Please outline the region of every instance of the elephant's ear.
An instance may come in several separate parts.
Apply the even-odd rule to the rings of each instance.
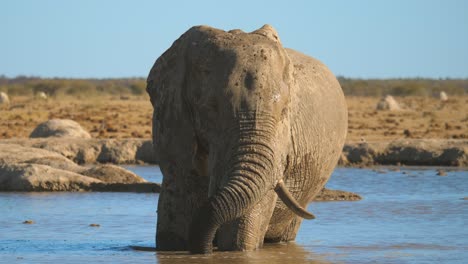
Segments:
[[[187,38],[186,33],[173,43],[174,44],[157,59],[148,76],[147,81],[147,90],[154,108],[154,113],[157,120],[164,118],[168,118],[168,115],[180,114],[181,108],[181,93],[185,80],[186,65],[185,60],[186,46]],[[163,113],[163,109],[171,109],[167,113]]]
[[[265,25],[258,29],[250,33],[252,34],[256,34],[264,36],[275,42],[277,42],[281,44],[281,42],[277,32],[273,27],[267,24],[265,24]]]

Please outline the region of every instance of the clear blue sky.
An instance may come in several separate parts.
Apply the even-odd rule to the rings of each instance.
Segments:
[[[0,73],[9,77],[20,75],[47,77],[72,77],[76,78],[91,77],[103,78],[112,77],[146,77],[155,59],[171,45],[173,41],[193,25],[208,25],[227,30],[236,28],[251,31],[267,23],[277,28],[284,46],[298,50],[317,58],[329,66],[336,75],[358,78],[397,78],[401,77],[456,78],[468,78],[468,1],[444,0],[380,0],[356,1],[345,0],[317,1],[274,0],[264,1],[245,0],[225,1],[182,1],[156,1],[82,0],[78,1],[56,0],[1,0],[0,5]]]

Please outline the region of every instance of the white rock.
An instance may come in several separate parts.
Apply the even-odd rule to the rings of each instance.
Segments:
[[[36,98],[43,99],[47,99],[48,98],[47,94],[41,91],[42,92],[38,92],[36,96],[38,97]]]
[[[392,96],[388,95],[384,97],[383,97],[378,103],[376,107],[377,110],[391,110],[389,111],[401,110],[401,109],[399,105],[395,99]]]
[[[7,94],[3,92],[0,92],[0,105],[5,104],[9,104],[10,102],[9,98]]]
[[[34,129],[30,135],[30,138],[59,137],[74,138],[91,138],[91,135],[86,131],[76,122],[72,120],[64,119],[52,119],[40,124]]]
[[[447,101],[448,99],[448,98],[447,94],[443,91],[441,91],[439,95],[440,100],[443,101]]]

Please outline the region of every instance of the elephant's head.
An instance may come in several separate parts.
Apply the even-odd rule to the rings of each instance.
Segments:
[[[155,119],[189,120],[195,136],[193,151],[193,167],[201,174],[209,175],[209,198],[196,212],[192,221],[189,242],[190,251],[204,253],[210,252],[215,234],[220,226],[245,215],[269,193],[276,193],[293,211],[303,217],[312,218],[314,217],[298,205],[282,184],[282,176],[288,164],[288,153],[290,145],[283,142],[290,140],[290,106],[292,90],[296,88],[293,77],[293,66],[273,27],[266,25],[253,32],[247,33],[237,30],[227,32],[203,26],[193,27],[183,35],[157,60],[148,78],[148,88],[155,110]],[[276,200],[271,200],[265,205],[271,207],[270,216]],[[154,128],[164,131],[164,126]],[[171,109],[171,114],[162,109]],[[163,126],[163,121],[154,126]]]

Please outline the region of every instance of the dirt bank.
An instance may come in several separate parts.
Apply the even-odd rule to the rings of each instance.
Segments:
[[[460,166],[464,167],[468,166],[468,140],[451,140],[429,139],[403,139],[387,142],[363,142],[346,144],[343,150],[343,154],[339,163],[341,165],[348,166],[391,165],[404,165],[427,166]]]

